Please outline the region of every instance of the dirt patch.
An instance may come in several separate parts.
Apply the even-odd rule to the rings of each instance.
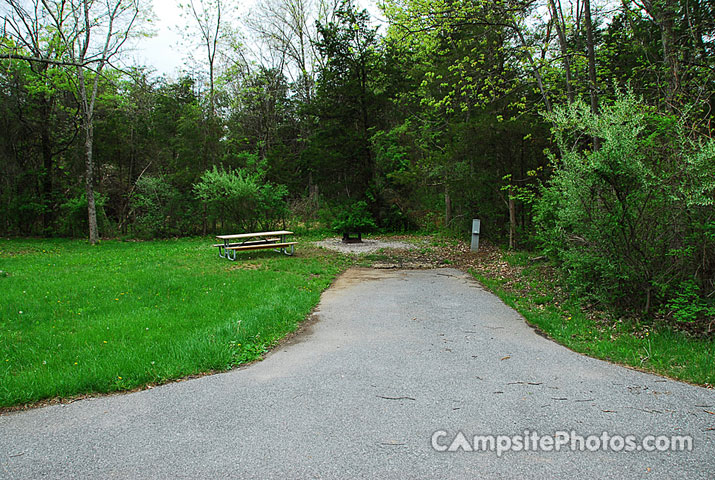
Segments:
[[[377,271],[373,268],[363,268],[353,267],[341,274],[337,278],[328,290],[323,294],[332,294],[336,291],[342,290],[349,287],[363,282],[383,279],[392,274],[385,272],[381,272]]]
[[[228,268],[229,271],[238,270],[264,270],[265,268],[263,264],[261,263],[247,262],[239,263],[232,265]]]
[[[319,315],[314,312],[299,324],[298,328],[284,337],[267,353],[258,361],[261,361],[271,354],[278,351],[283,347],[294,345],[301,342],[305,339],[313,334],[313,327],[320,319]],[[247,364],[243,364],[238,368],[243,368]]]
[[[22,250],[4,251],[0,251],[0,257],[9,257],[27,255],[32,254],[37,252],[28,249],[24,249]],[[43,253],[47,253],[49,252],[45,252]]]

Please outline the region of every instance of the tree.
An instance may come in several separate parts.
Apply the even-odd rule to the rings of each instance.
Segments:
[[[72,9],[72,42],[68,45],[70,58],[76,64],[75,68],[77,79],[85,140],[86,170],[86,187],[88,206],[89,240],[93,245],[98,239],[97,219],[94,194],[94,161],[93,157],[94,127],[94,112],[101,73],[105,66],[121,51],[133,28],[139,13],[139,6],[136,0],[111,0],[96,4],[90,0],[79,0],[79,4]],[[94,68],[92,79],[88,78],[86,65],[90,60]],[[93,32],[98,33],[102,41],[98,45],[92,36]]]
[[[411,82],[400,94],[400,114],[404,116],[403,123],[395,127],[405,142],[407,133],[416,151],[407,167],[431,208],[440,208],[444,212],[442,225],[461,230],[475,214],[497,229],[507,211],[512,240],[516,235],[517,227],[528,222],[527,205],[518,205],[507,187],[506,194],[501,188],[506,177],[516,187],[532,181],[526,172],[535,171],[546,162],[540,151],[546,143],[543,134],[543,120],[534,114],[536,108],[551,109],[554,94],[544,73],[547,55],[542,51],[551,45],[547,35],[541,38],[536,20],[527,20],[531,7],[529,2],[410,1],[385,3],[384,11],[392,23],[387,35],[387,43],[396,51],[391,58],[403,58],[400,68],[402,77]]]
[[[500,0],[495,2],[484,0],[431,1],[411,0],[404,1],[388,0],[381,7],[391,24],[393,40],[402,39],[409,41],[416,38],[428,49],[438,54],[452,50],[443,41],[458,32],[479,28],[481,35],[473,39],[475,48],[453,59],[452,70],[472,69],[478,65],[487,70],[494,65],[484,61],[486,56],[500,58],[497,67],[531,77],[540,94],[544,108],[550,112],[552,108],[552,101],[542,73],[542,69],[546,54],[545,50],[550,41],[550,34],[543,38],[530,34],[530,25],[535,23],[529,15],[535,7],[534,2],[517,0]],[[514,86],[503,82],[497,77],[477,88],[470,86],[471,77],[462,78],[457,88],[447,89],[443,101],[459,108],[459,96],[464,96],[465,91],[471,91],[483,103],[502,95]]]
[[[548,6],[552,24],[556,30],[563,64],[565,83],[567,93],[568,103],[571,104],[575,101],[575,94],[572,79],[571,53],[570,52],[566,33],[567,31],[567,26],[563,11],[561,0],[548,0]]]
[[[103,70],[119,54],[135,28],[140,14],[140,7],[136,0],[106,0],[102,1],[82,0],[42,0],[33,4],[33,10],[25,10],[21,4],[13,0],[11,14],[4,19],[13,26],[9,32],[19,45],[29,47],[30,54],[13,53],[8,56],[42,64],[69,66],[75,71],[76,93],[80,108],[84,136],[86,192],[88,207],[89,240],[93,245],[99,239],[94,190],[94,161],[93,157],[94,125],[94,114],[100,78]]]
[[[660,103],[665,110],[687,118],[694,127],[712,133],[712,121],[715,116],[715,106],[713,102],[715,91],[715,38],[712,34],[715,29],[715,6],[709,0],[623,0],[622,5],[622,14],[625,18],[625,27],[629,29],[637,51],[641,54],[639,60],[646,64],[656,78],[654,92],[660,99]],[[657,28],[658,36],[651,35],[651,27]]]
[[[590,0],[584,0],[583,6],[584,10],[584,21],[586,37],[588,65],[588,71],[589,85],[591,109],[594,114],[597,114],[599,110],[598,91],[596,73],[596,68],[595,49],[592,16]],[[596,148],[598,148],[598,139],[594,138]]]
[[[209,90],[209,107],[210,117],[216,114],[215,97],[216,61],[222,39],[225,35],[226,21],[223,0],[189,0],[188,4],[180,4],[184,11],[184,15],[188,18],[186,28],[186,34],[187,38],[197,37],[196,41],[205,52],[204,60],[208,70]],[[188,24],[192,24],[196,30],[194,33]]]
[[[202,143],[201,150],[202,169],[207,170],[210,165],[215,165],[219,156],[220,139],[222,130],[222,122],[217,114],[216,81],[217,58],[223,42],[229,35],[224,0],[189,0],[188,4],[179,4],[184,10],[184,16],[188,17],[185,34],[189,40],[193,40],[205,51],[204,63],[208,71],[208,105],[200,122]],[[205,235],[207,231],[207,210],[204,208],[202,231]]]
[[[281,72],[275,69],[265,69],[259,66],[255,71],[241,78],[236,86],[231,107],[230,129],[233,139],[241,143],[240,148],[257,153],[261,160],[265,160],[273,146],[282,140],[279,136],[279,129],[288,122],[290,113],[289,89],[285,78]]]
[[[319,34],[316,26],[318,21],[324,24],[333,20],[333,15],[339,2],[335,0],[331,2],[323,0],[269,0],[258,4],[255,14],[248,22],[249,27],[279,56],[281,66],[287,63],[287,72],[283,72],[295,83],[301,99],[307,104],[311,102],[315,80],[315,72],[319,57],[316,46],[319,41]]]
[[[42,220],[43,230],[49,231],[54,217],[53,201],[55,156],[68,147],[63,141],[57,138],[58,132],[52,132],[52,125],[63,125],[58,118],[58,98],[69,88],[64,70],[63,52],[60,33],[56,31],[42,30],[48,21],[40,0],[34,0],[29,3],[30,9],[25,8],[29,4],[15,0],[7,0],[7,9],[4,16],[3,39],[3,51],[0,57],[26,62],[30,71],[24,77],[27,82],[25,86],[35,101],[27,102],[27,106],[36,110],[37,116],[25,115],[26,122],[36,118],[33,128],[40,143],[40,151],[42,156],[41,189]]]
[[[318,76],[317,95],[313,106],[320,122],[311,140],[312,146],[321,149],[321,158],[314,158],[312,173],[322,175],[325,185],[341,188],[347,197],[363,197],[375,173],[373,157],[370,144],[370,131],[377,123],[379,99],[373,88],[378,72],[379,60],[377,30],[369,25],[369,16],[366,10],[359,11],[352,0],[344,0],[335,13],[335,20],[325,24],[317,23],[321,41],[316,45],[325,63]]]

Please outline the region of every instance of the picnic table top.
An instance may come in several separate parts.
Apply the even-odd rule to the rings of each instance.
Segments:
[[[269,236],[282,235],[290,235],[294,233],[286,230],[282,230],[280,231],[260,232],[239,234],[229,235],[217,235],[216,238],[223,240],[235,239],[257,237]]]

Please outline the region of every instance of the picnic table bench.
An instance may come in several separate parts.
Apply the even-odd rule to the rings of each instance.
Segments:
[[[286,237],[294,233],[286,230],[279,231],[259,232],[229,235],[218,235],[215,237],[223,242],[215,244],[212,247],[217,247],[219,251],[219,257],[231,260],[236,260],[236,251],[264,249],[273,249],[281,253],[291,256],[294,252],[295,241],[287,241]]]

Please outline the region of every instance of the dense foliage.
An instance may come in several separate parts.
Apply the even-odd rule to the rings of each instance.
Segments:
[[[285,219],[287,207],[284,200],[287,192],[284,186],[277,186],[265,180],[260,173],[250,173],[245,170],[219,170],[215,166],[213,170],[205,172],[201,177],[200,182],[194,185],[195,196],[206,205],[209,220],[220,223],[222,229],[237,228],[244,231],[252,231],[273,229],[278,222]]]
[[[702,315],[714,316],[715,307],[704,300],[715,272],[715,203],[715,139],[693,141],[674,116],[660,114],[629,96],[621,98],[595,115],[580,101],[565,109],[557,109],[551,117],[560,156],[552,156],[554,173],[538,201],[537,216],[541,238],[546,249],[561,260],[569,282],[575,291],[609,305],[620,305],[646,311],[657,308],[681,321],[691,321]],[[601,138],[601,148],[593,151],[583,138]]]

